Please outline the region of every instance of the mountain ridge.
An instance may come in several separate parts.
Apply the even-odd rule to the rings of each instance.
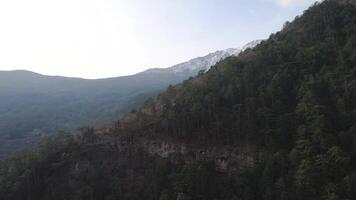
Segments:
[[[238,200],[343,200],[356,199],[356,100],[356,5],[344,4],[334,0],[326,0],[312,6],[300,16],[253,49],[247,49],[236,57],[229,57],[220,61],[208,71],[175,86],[171,86],[154,98],[147,99],[142,106],[121,117],[116,123],[101,129],[87,128],[74,135],[66,134],[42,142],[39,146],[0,163],[0,198],[8,200],[26,199],[47,200],[79,199],[166,200]]]
[[[151,69],[132,75],[99,79],[88,79],[59,76],[49,76],[25,70],[5,71],[0,71],[0,110],[2,114],[0,117],[0,158],[8,155],[12,152],[34,143],[40,139],[48,136],[54,134],[59,131],[72,131],[79,127],[91,124],[106,124],[112,121],[133,109],[140,104],[143,103],[145,98],[152,97],[170,85],[174,85],[198,74],[199,71],[207,69],[221,59],[225,58],[232,55],[238,51],[237,49],[228,49],[211,53],[207,55],[190,60],[190,61],[167,68],[159,69]],[[176,71],[181,68],[184,67],[184,70]]]
[[[51,77],[66,78],[78,79],[87,80],[99,80],[114,79],[118,78],[134,76],[138,74],[147,73],[153,71],[176,71],[172,69],[175,68],[180,68],[178,67],[184,64],[189,64],[193,65],[194,61],[199,60],[203,60],[208,59],[212,57],[218,57],[215,61],[210,61],[211,65],[215,64],[216,62],[229,56],[235,56],[239,54],[240,53],[240,49],[234,48],[226,48],[228,49],[220,50],[216,50],[215,52],[209,53],[203,56],[199,56],[195,58],[193,58],[185,62],[180,63],[169,67],[159,68],[150,68],[146,70],[129,75],[118,76],[101,78],[93,78],[95,79],[89,78],[76,77],[57,75],[48,75],[28,70],[23,69],[9,70],[0,70],[0,73],[7,74],[7,75],[16,74],[24,76],[26,75],[41,76]],[[204,69],[204,71],[208,70],[208,66],[203,67],[205,68],[199,69],[194,69],[191,71],[196,71]],[[258,44],[259,43],[253,44],[252,43],[258,40],[253,40],[255,41],[250,42],[251,46],[252,47]],[[245,44],[244,47],[246,46]]]

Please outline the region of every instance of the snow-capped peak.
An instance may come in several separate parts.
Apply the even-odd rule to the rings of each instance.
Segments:
[[[185,72],[192,73],[196,73],[202,70],[205,71],[209,70],[211,66],[215,65],[217,62],[221,60],[230,56],[238,55],[240,53],[240,49],[230,48],[229,49],[216,51],[205,56],[192,59],[186,62],[167,68],[171,71],[175,73],[180,73]]]
[[[241,51],[244,51],[248,49],[253,48],[255,47],[263,41],[264,40],[254,40],[250,42],[243,46]]]
[[[167,73],[167,72],[171,73],[178,74],[189,77],[189,76],[193,76],[197,75],[199,71],[203,71],[205,72],[209,70],[211,66],[215,65],[215,64],[221,60],[231,56],[236,56],[240,54],[240,52],[241,52],[249,48],[252,48],[256,46],[261,43],[262,40],[255,40],[243,46],[242,50],[241,50],[237,48],[230,48],[223,50],[219,50],[215,52],[205,55],[207,56],[199,57],[195,58],[183,63],[178,64],[168,68],[156,68],[147,70],[143,73]]]

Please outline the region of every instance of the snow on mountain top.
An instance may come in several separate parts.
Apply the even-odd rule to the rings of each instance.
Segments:
[[[236,56],[241,52],[249,48],[252,48],[256,46],[261,43],[262,40],[255,40],[243,46],[242,50],[241,50],[237,48],[230,48],[223,50],[219,50],[212,53],[207,54],[206,56],[200,57],[195,58],[183,63],[178,64],[168,68],[156,68],[150,69],[145,71],[145,73],[164,73],[169,72],[177,74],[185,74],[188,76],[192,76],[196,75],[199,71],[207,71],[211,68],[210,67],[214,65],[221,60],[231,56]]]
[[[207,71],[210,67],[214,65],[219,61],[225,58],[230,56],[237,55],[240,53],[240,49],[229,48],[231,49],[222,50],[211,53],[203,57],[200,57],[192,59],[187,62],[176,65],[169,68],[167,68],[175,73],[187,72],[191,71],[192,72]]]
[[[256,40],[252,41],[243,46],[241,51],[244,51],[250,48],[254,48],[255,47],[263,41],[264,40]]]

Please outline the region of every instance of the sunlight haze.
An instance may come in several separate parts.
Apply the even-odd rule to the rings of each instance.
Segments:
[[[178,63],[222,49],[231,48],[239,48],[246,43],[256,39],[266,39],[270,33],[280,30],[286,20],[291,20],[314,2],[307,0],[255,0],[251,1],[235,0],[178,0],[174,1],[160,0],[63,0],[59,1],[47,0],[0,0],[0,70],[25,69],[48,75],[56,75],[93,78],[111,77],[132,74],[154,67],[168,67]]]

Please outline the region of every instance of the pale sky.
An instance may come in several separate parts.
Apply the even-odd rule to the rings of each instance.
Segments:
[[[0,0],[0,70],[25,69],[48,75],[57,75],[90,78],[98,78],[118,76],[133,74],[154,67],[167,67],[214,51],[233,47],[238,48],[250,41],[257,39],[265,39],[272,33],[280,30],[284,23],[300,14],[316,0]]]

